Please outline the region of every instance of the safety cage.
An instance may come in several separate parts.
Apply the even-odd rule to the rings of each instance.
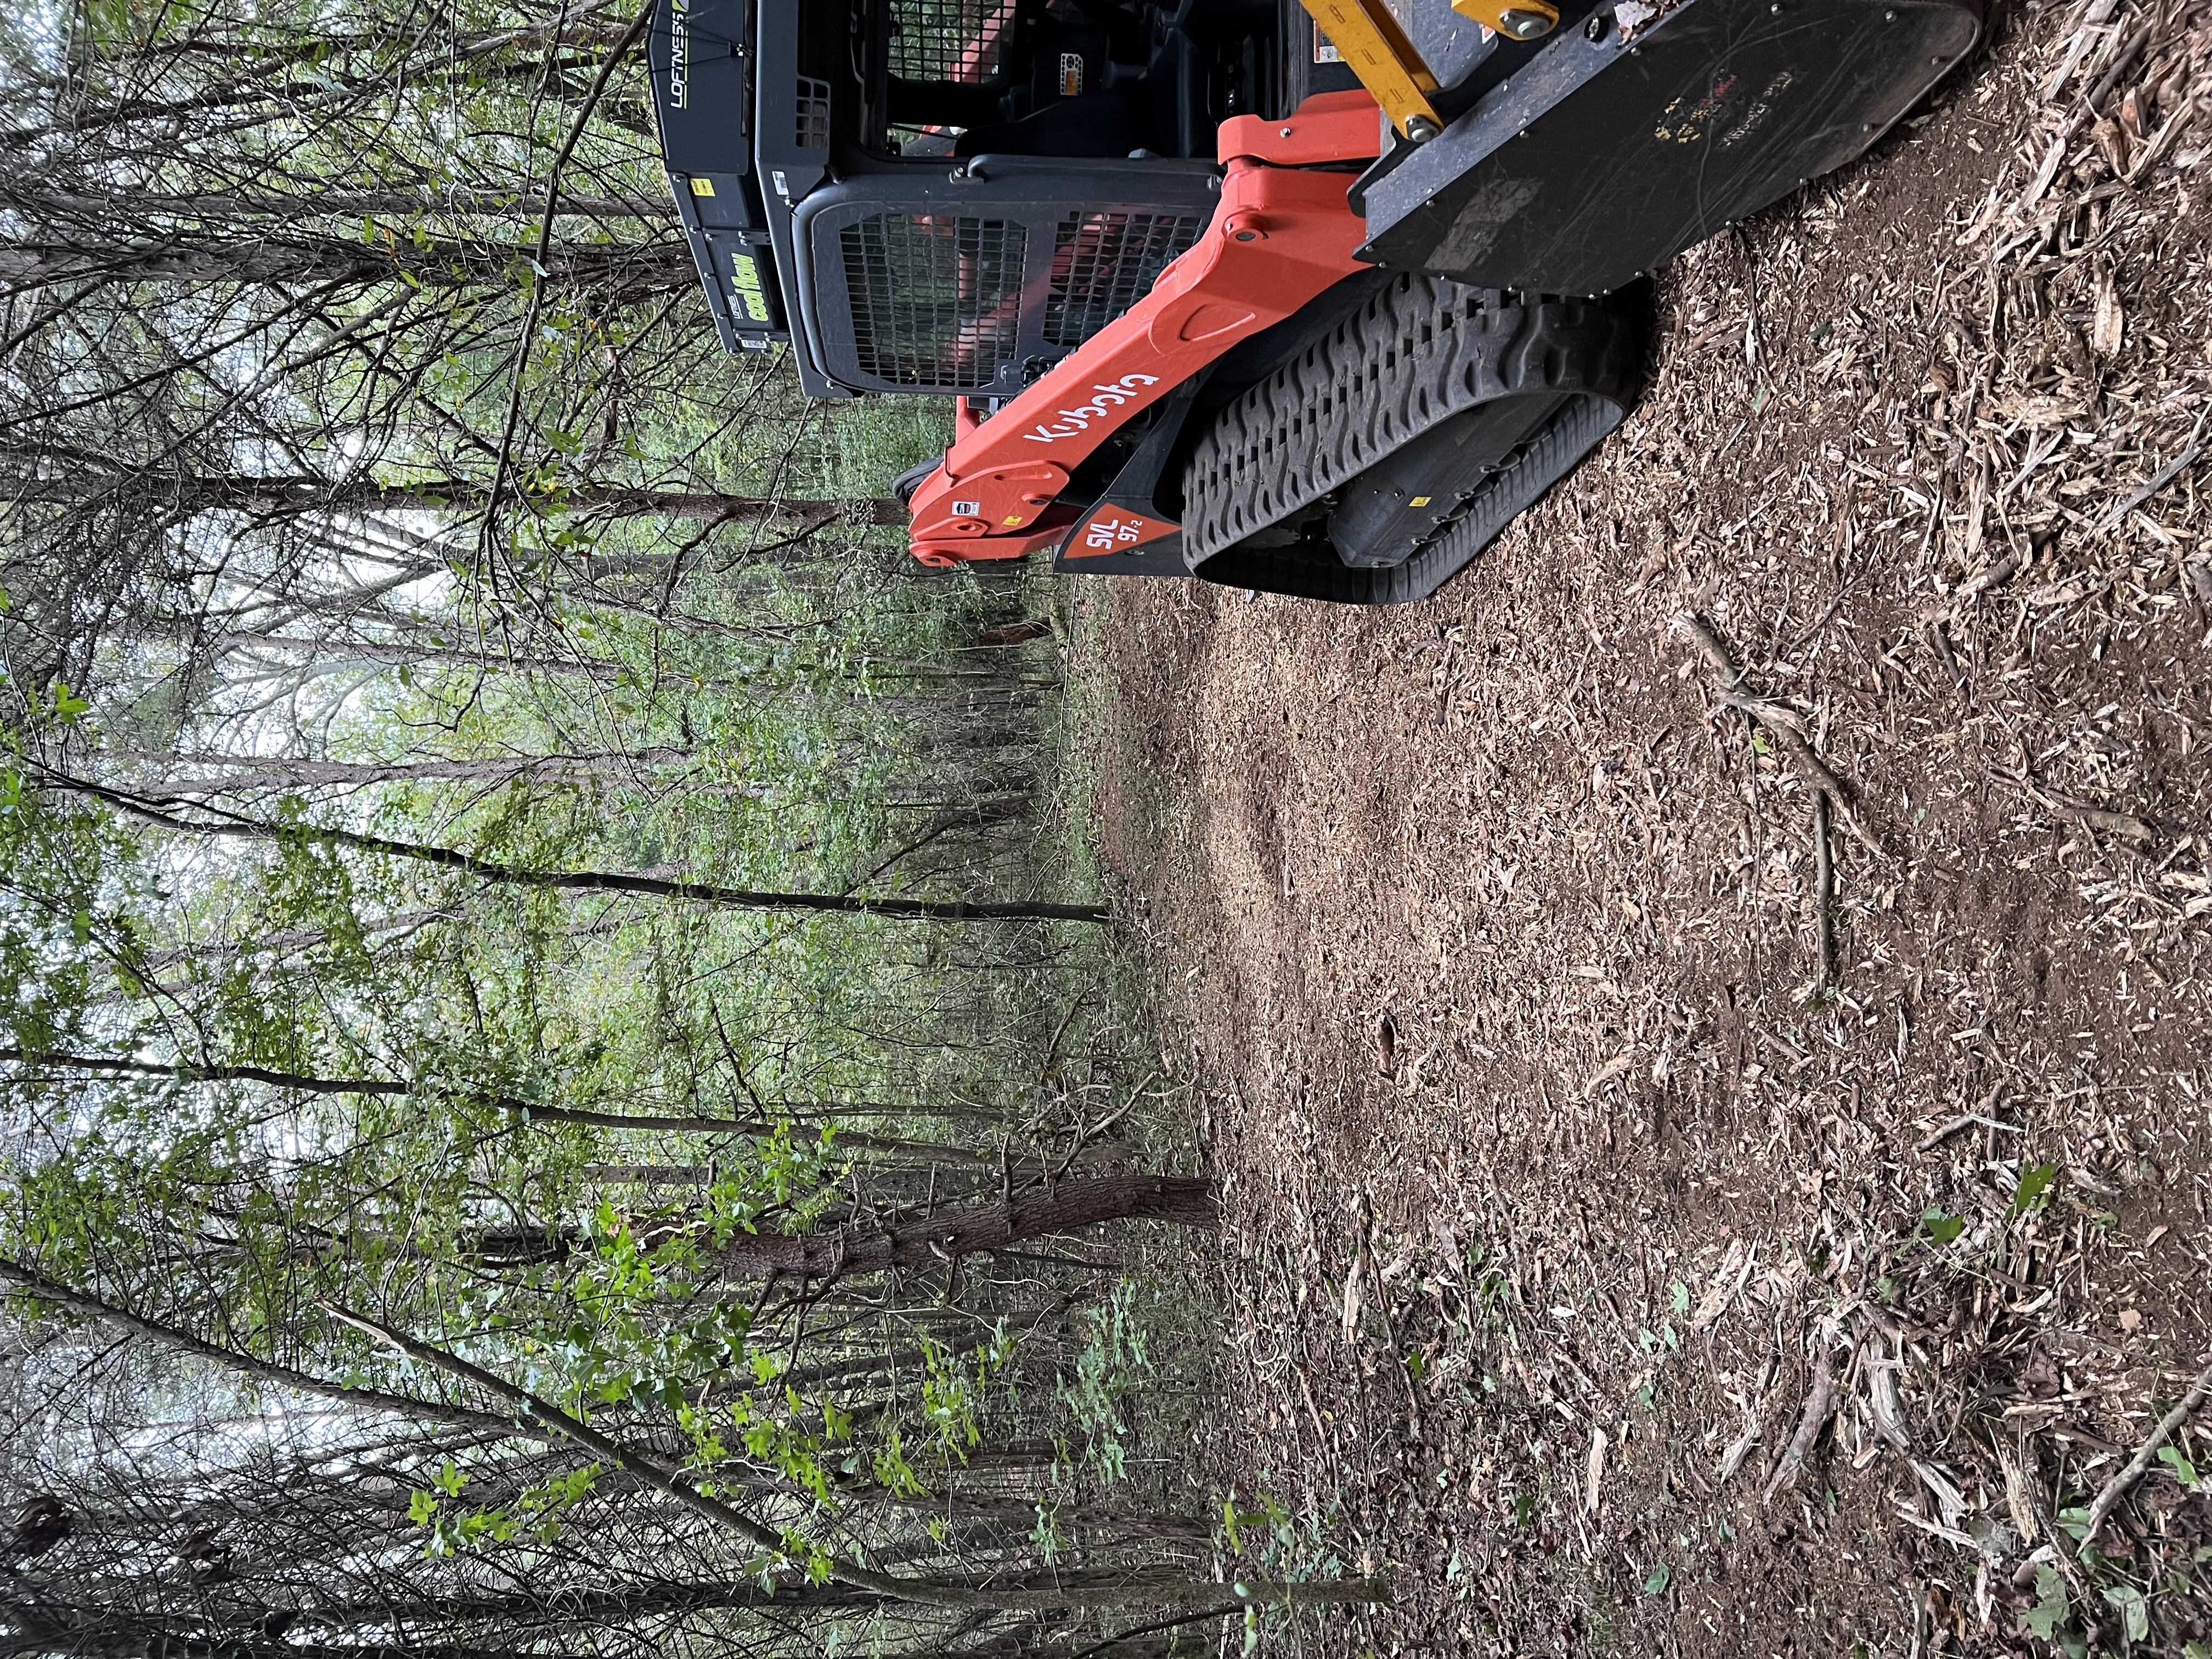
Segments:
[[[655,100],[672,191],[726,349],[791,340],[803,388],[815,395],[885,392],[1010,397],[1127,310],[1199,239],[1219,198],[1212,138],[1220,118],[1303,96],[1313,77],[1285,71],[1313,58],[1311,26],[1294,0],[1105,6],[1066,0],[861,0],[848,7],[770,0],[661,0],[649,41]]]
[[[1195,242],[1211,215],[1215,194],[1209,174],[1145,179],[1146,198],[1101,206],[1071,206],[1064,196],[1024,190],[1018,178],[995,187],[978,179],[917,201],[912,184],[896,175],[871,175],[816,192],[799,209],[797,237],[821,331],[823,368],[837,381],[860,391],[1007,396],[1039,375],[1146,294],[1167,266]]]

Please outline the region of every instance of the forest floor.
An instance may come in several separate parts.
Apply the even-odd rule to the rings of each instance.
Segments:
[[[1909,1655],[2100,1650],[2201,1654],[2212,1639],[2212,1407],[2138,1480],[2082,1561],[2071,1533],[2212,1356],[2212,465],[2194,465],[2212,408],[2212,115],[2203,112],[2212,10],[2122,11],[2069,65],[2076,8],[2017,11],[1918,118],[1863,161],[1662,272],[1656,378],[1642,407],[1594,459],[1437,598],[1364,614],[1189,583],[1100,582],[1071,599],[1096,741],[1103,856],[1158,993],[1166,1055],[1200,1085],[1206,1149],[1225,1191],[1226,1351],[1218,1482],[1318,1522],[1322,1547],[1389,1576],[1392,1605],[1297,1633],[1303,1653]],[[1833,775],[1832,975],[1825,975],[1810,749]],[[2069,125],[2100,81],[2110,125]]]

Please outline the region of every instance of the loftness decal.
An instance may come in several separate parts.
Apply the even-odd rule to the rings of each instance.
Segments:
[[[689,6],[686,0],[674,0],[672,9],[671,27],[671,56],[669,79],[671,102],[675,108],[688,110]]]
[[[1098,395],[1089,404],[1056,411],[1062,420],[1074,422],[1072,426],[1039,424],[1032,433],[1020,434],[1030,441],[1050,443],[1060,439],[1076,437],[1086,430],[1091,421],[1107,419],[1109,410],[1131,401],[1129,394],[1136,389],[1158,384],[1158,378],[1149,374],[1131,374],[1111,384],[1094,384],[1092,391]]]

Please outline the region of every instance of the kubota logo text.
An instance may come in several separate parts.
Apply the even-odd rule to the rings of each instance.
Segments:
[[[1131,374],[1111,384],[1094,384],[1092,390],[1097,395],[1090,403],[1057,411],[1058,418],[1073,425],[1039,424],[1032,433],[1021,434],[1030,441],[1049,443],[1060,439],[1079,436],[1094,420],[1105,421],[1112,409],[1128,403],[1133,390],[1158,384],[1158,377],[1142,374]]]

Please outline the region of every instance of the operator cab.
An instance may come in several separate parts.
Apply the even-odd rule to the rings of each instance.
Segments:
[[[1247,112],[1279,119],[1310,94],[1358,87],[1296,0],[853,0],[848,7],[783,0],[661,0],[648,41],[653,90],[672,185],[724,348],[738,351],[788,341],[803,390],[817,397],[896,392],[994,400],[1012,397],[1133,305],[1205,228],[1220,189],[1213,143],[1221,121]]]

